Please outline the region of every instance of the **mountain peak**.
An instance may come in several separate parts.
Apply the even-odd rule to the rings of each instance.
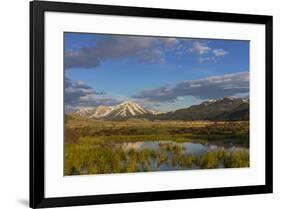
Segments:
[[[112,112],[115,114],[113,116],[117,118],[133,117],[147,114],[151,114],[152,112],[146,109],[135,102],[131,101],[125,101],[120,104],[115,106],[114,107]]]
[[[140,106],[140,105],[133,101],[125,101],[119,104],[121,106]]]
[[[138,104],[136,102],[129,100],[123,102],[119,105],[121,105],[124,104],[122,105],[128,104],[132,104],[133,105]]]

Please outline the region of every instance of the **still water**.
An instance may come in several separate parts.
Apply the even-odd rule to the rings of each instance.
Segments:
[[[231,151],[247,150],[249,150],[242,147],[231,145],[228,144],[227,146],[212,144],[207,144],[191,142],[185,142],[163,141],[139,141],[137,142],[125,142],[120,144],[123,149],[125,150],[129,150],[133,149],[137,151],[140,151],[146,149],[153,150],[158,151],[156,150],[161,150],[161,146],[170,144],[182,147],[183,153],[186,155],[199,156],[210,151],[214,151],[224,149],[222,150],[233,152]],[[184,168],[177,165],[172,165],[168,163],[164,163],[159,166],[155,160],[151,159],[150,165],[152,170],[159,170],[163,171],[174,170],[182,170],[199,169],[199,167],[195,165],[188,167]],[[169,158],[173,156],[168,154]],[[218,167],[223,167],[223,165],[222,165]]]

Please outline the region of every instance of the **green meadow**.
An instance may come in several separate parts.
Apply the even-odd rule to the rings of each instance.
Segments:
[[[226,122],[194,121],[152,121],[141,119],[133,119],[125,121],[111,121],[93,120],[71,115],[65,115],[65,122],[64,145],[64,175],[75,175],[98,174],[121,173],[154,171],[175,170],[210,169],[219,168],[234,168],[249,167],[249,125],[248,121]]]

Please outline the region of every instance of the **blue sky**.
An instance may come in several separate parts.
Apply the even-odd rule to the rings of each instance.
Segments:
[[[218,98],[226,96],[247,96],[249,92],[249,41],[180,38],[115,35],[76,33],[64,33],[65,52],[64,56],[66,85],[65,92],[66,97],[65,104],[70,110],[84,106],[112,105],[127,100],[133,100],[149,108],[163,112],[186,107],[199,103],[205,100]]]

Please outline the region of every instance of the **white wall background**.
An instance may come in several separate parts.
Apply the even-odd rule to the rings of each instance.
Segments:
[[[29,37],[29,4],[27,0],[19,0],[9,1],[1,1],[0,20],[1,27],[0,38],[0,137],[0,208],[11,209],[24,208],[28,208],[28,169],[29,117]],[[171,1],[167,0],[121,0],[117,1],[111,0],[71,0],[74,2],[80,2],[106,4],[113,4],[133,6],[154,7],[195,10],[241,13],[265,14],[274,16],[274,194],[211,198],[168,201],[149,202],[77,207],[78,208],[113,209],[125,209],[134,208],[139,209],[154,208],[158,208],[162,209],[167,208],[226,208],[230,209],[245,208],[278,208],[277,205],[281,205],[281,154],[280,150],[281,146],[281,96],[280,92],[281,88],[281,17],[279,1],[275,0],[210,0],[175,0]]]

